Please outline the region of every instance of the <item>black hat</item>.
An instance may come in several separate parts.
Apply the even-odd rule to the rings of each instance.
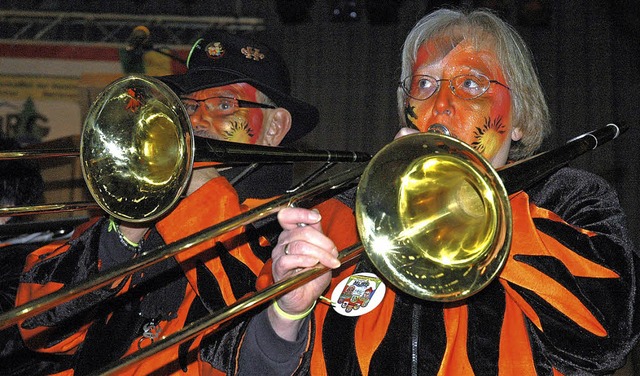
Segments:
[[[230,34],[222,31],[214,31],[201,38],[193,45],[187,61],[188,71],[184,74],[157,77],[167,84],[180,95],[209,88],[244,82],[250,84],[265,94],[279,106],[288,110],[292,115],[292,127],[283,140],[283,143],[295,141],[309,132],[318,124],[319,114],[317,108],[291,96],[291,83],[288,69],[282,57],[274,50],[263,44],[239,35]]]

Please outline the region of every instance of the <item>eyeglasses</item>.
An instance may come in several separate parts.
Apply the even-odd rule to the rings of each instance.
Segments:
[[[275,109],[276,107],[271,105],[242,100],[230,97],[212,97],[199,100],[190,98],[180,98],[185,108],[188,115],[190,116],[196,113],[201,104],[204,103],[206,110],[212,113],[223,115],[230,115],[235,113],[240,108],[256,108]]]
[[[440,87],[440,83],[444,81],[450,82],[448,86],[454,95],[465,100],[469,100],[477,98],[484,94],[489,88],[491,83],[495,83],[510,90],[508,86],[496,80],[491,80],[486,76],[479,74],[473,75],[467,74],[453,77],[449,79],[437,79],[428,75],[414,75],[405,78],[400,84],[406,94],[410,97],[417,100],[426,100],[435,94]]]

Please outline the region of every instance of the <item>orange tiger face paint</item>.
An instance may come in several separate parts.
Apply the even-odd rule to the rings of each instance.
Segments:
[[[428,75],[438,80],[439,88],[432,96],[424,100],[419,100],[408,97],[405,103],[405,116],[407,123],[425,133],[434,123],[444,125],[451,133],[451,135],[472,146],[496,167],[503,166],[506,162],[511,142],[520,139],[520,131],[511,128],[511,97],[509,89],[495,52],[488,48],[483,47],[477,48],[468,40],[463,40],[446,53],[438,53],[431,42],[424,43],[419,49],[416,61],[412,70],[414,75]],[[465,75],[476,77],[481,76],[490,80],[486,92],[472,99],[465,99],[458,96],[449,88],[451,78]],[[461,80],[458,85],[473,87],[475,81]],[[457,93],[462,93],[462,86]]]
[[[207,110],[206,106],[200,105],[196,111],[190,117],[193,129],[194,135],[204,137],[227,141],[250,144],[260,144],[264,138],[264,114],[261,108],[240,108],[232,114],[222,114]],[[215,97],[223,97],[234,98],[254,102],[260,102],[257,98],[257,89],[247,83],[238,83],[224,86],[205,89],[189,94],[188,98],[199,100]]]

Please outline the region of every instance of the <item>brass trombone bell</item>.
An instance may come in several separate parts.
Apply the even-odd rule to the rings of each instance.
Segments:
[[[425,300],[446,301],[458,300],[475,293],[488,284],[502,268],[509,250],[511,237],[511,211],[507,193],[497,173],[486,159],[465,143],[448,136],[424,133],[405,136],[387,145],[374,156],[361,177],[356,196],[356,212],[358,228],[364,248],[373,264],[394,286],[411,295]]]
[[[89,191],[93,198],[104,211],[121,220],[132,222],[152,221],[162,215],[175,204],[187,187],[194,161],[194,149],[193,134],[188,115],[176,94],[167,86],[159,80],[149,77],[132,75],[116,80],[100,93],[87,115],[81,136],[80,153],[82,172]]]

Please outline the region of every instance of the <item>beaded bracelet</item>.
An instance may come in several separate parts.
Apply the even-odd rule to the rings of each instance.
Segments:
[[[312,305],[305,311],[299,314],[295,314],[295,315],[287,313],[280,308],[276,300],[273,300],[273,307],[277,314],[286,319],[294,321],[303,319],[309,315],[313,310],[315,308],[316,302],[315,300]]]
[[[131,241],[125,237],[120,230],[119,226],[112,216],[109,219],[109,225],[108,232],[114,231],[117,235],[121,244],[126,248],[132,251],[138,252],[141,248],[142,243],[142,239],[137,243]]]

